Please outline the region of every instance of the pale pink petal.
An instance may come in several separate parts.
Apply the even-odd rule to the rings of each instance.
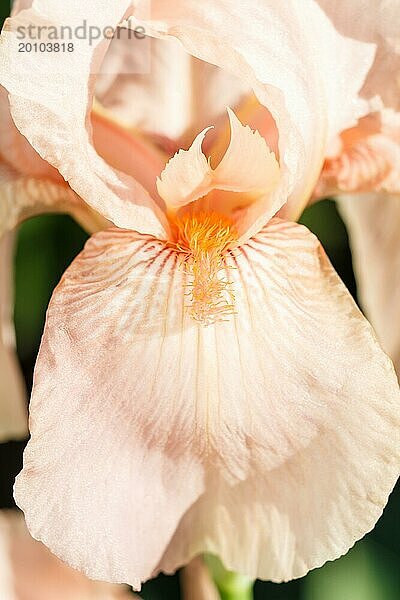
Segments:
[[[302,576],[309,570],[341,555],[374,526],[398,477],[400,464],[399,391],[392,367],[375,340],[370,326],[363,318],[332,268],[316,239],[302,227],[276,221],[235,254],[236,271],[232,271],[237,297],[236,333],[242,369],[229,369],[232,386],[220,379],[220,393],[234,390],[248,380],[257,390],[259,364],[265,373],[266,382],[259,392],[265,408],[264,428],[273,427],[274,434],[285,432],[287,445],[293,444],[291,456],[274,467],[269,466],[269,450],[265,447],[254,453],[246,476],[234,485],[209,468],[206,492],[184,517],[159,566],[160,570],[171,572],[197,554],[207,552],[218,555],[227,568],[255,577],[280,581]],[[223,343],[217,334],[219,372],[224,373],[234,343],[225,330]],[[308,430],[292,422],[303,411],[308,414]],[[247,452],[260,440],[260,432],[249,434]],[[242,411],[254,411],[254,400],[250,398]],[[291,405],[283,422],[278,422],[289,401]],[[285,445],[282,441],[271,446],[281,453]]]
[[[13,316],[13,236],[10,234],[0,239],[0,442],[27,437],[28,432],[27,425],[27,404],[26,391],[16,355]]]
[[[148,133],[156,133],[175,139],[184,132],[190,119],[190,94],[191,58],[175,40],[164,42],[151,39],[151,46],[149,50],[148,42],[137,44],[132,48],[134,42],[128,38],[128,31],[121,29],[121,38],[112,41],[100,70],[95,89],[96,97],[105,108],[109,110],[128,127],[135,127]]]
[[[260,200],[264,206],[264,213],[267,221],[273,216],[285,201],[280,194],[274,194],[279,182],[279,166],[274,155],[269,149],[264,138],[256,131],[251,130],[249,126],[243,126],[233,112],[228,108],[231,132],[230,142],[222,159],[214,169],[202,151],[202,143],[208,129],[200,133],[187,151],[180,150],[168,163],[157,182],[158,192],[170,209],[176,210],[205,196],[213,190],[229,191],[248,195],[247,204],[257,204]],[[214,210],[219,211],[214,199],[210,198],[210,204]],[[235,202],[235,195],[229,197],[229,203]],[[222,207],[226,202],[224,197],[220,203]]]
[[[112,40],[96,83],[96,96],[103,106],[110,110],[129,127],[137,127],[149,134],[163,135],[170,139],[179,140],[179,147],[188,147],[198,131],[204,129],[226,110],[226,106],[235,106],[248,89],[241,80],[227,72],[188,54],[177,40],[151,40],[150,59],[148,46],[142,42],[133,46],[133,42],[122,29],[120,38]]]
[[[89,233],[108,227],[106,219],[88,207],[64,181],[56,182],[52,179],[24,176],[0,161],[0,237],[6,232],[13,229],[24,220],[33,216],[46,212],[58,212],[71,214]]]
[[[281,180],[281,194],[293,204],[298,215],[308,200],[319,174],[327,145],[336,133],[351,124],[360,113],[361,107],[357,102],[357,96],[373,59],[375,49],[373,45],[347,38],[338,31],[315,1],[300,4],[296,1],[278,2],[253,0],[235,5],[233,10],[231,0],[223,0],[217,3],[177,0],[172,4],[154,0],[152,4],[152,22],[148,21],[146,14],[142,17],[140,5],[130,22],[133,27],[142,22],[150,34],[161,37],[174,37],[180,40],[187,51],[193,55],[233,73],[253,89],[261,103],[267,106],[276,122],[279,133],[279,152],[283,176]],[[252,215],[253,223],[247,223],[249,237],[266,223],[260,206],[261,215]]]
[[[258,131],[254,131],[248,126],[243,126],[232,110],[228,109],[231,129],[231,139],[227,150],[221,161],[215,169],[214,177],[217,189],[221,189],[236,192],[250,192],[256,195],[264,196],[275,189],[279,181],[279,165],[274,155],[270,150],[265,140]]]
[[[64,181],[57,170],[42,159],[32,147],[24,136],[19,132],[14,123],[11,116],[8,95],[5,89],[0,86],[0,154],[1,161],[6,163],[21,174],[33,177],[45,177],[59,183]]]
[[[156,185],[156,179],[165,167],[166,157],[152,146],[136,135],[120,126],[109,118],[109,115],[103,114],[97,110],[93,110],[91,114],[91,121],[93,129],[93,143],[99,155],[111,166],[135,178],[150,194],[159,204],[163,209],[163,203],[157,192]]]
[[[190,440],[194,434],[191,403],[187,406],[188,393],[192,393],[193,369],[190,352],[187,357],[178,340],[185,334],[181,322],[184,298],[182,294],[167,308],[174,283],[182,280],[183,272],[177,268],[177,258],[163,243],[119,229],[94,237],[64,276],[52,299],[36,372],[31,407],[30,429],[33,441],[25,456],[25,469],[16,486],[16,496],[25,513],[30,531],[72,566],[83,570],[90,576],[116,582],[128,582],[137,587],[152,574],[182,515],[197,498],[203,489],[201,460],[191,448]],[[176,384],[179,374],[190,381],[181,392]],[[188,331],[188,350],[195,342],[197,329]]]
[[[45,0],[7,20],[2,33],[0,50],[1,70],[0,82],[10,94],[11,112],[16,125],[42,158],[58,169],[71,188],[92,207],[118,225],[166,237],[166,224],[162,213],[148,193],[138,182],[108,166],[95,151],[90,142],[90,132],[88,128],[88,112],[91,108],[91,91],[94,83],[92,74],[103,58],[107,45],[104,41],[90,44],[88,39],[74,39],[74,52],[64,52],[60,61],[60,54],[55,52],[41,53],[39,64],[36,53],[18,53],[18,27],[76,27],[85,22],[102,30],[107,26],[116,25],[132,7],[130,0],[119,0],[110,4],[102,0],[83,4],[77,0],[67,4]]]
[[[400,192],[400,147],[396,142],[378,134],[365,139],[345,150],[338,157],[326,160],[321,176],[314,193],[319,198],[342,193],[355,193],[385,190],[391,192]]]
[[[400,246],[399,242],[400,220],[400,199],[397,195],[382,194],[361,194],[357,196],[342,196],[339,202],[340,211],[348,228],[359,295],[363,308],[374,327],[382,345],[393,360],[399,377],[400,375]]]
[[[217,189],[246,193],[249,197],[246,203],[243,198],[238,204],[239,208],[233,206],[236,225],[241,241],[247,238],[249,224],[257,221],[260,213],[265,223],[280,209],[287,199],[279,188],[280,174],[280,168],[275,156],[268,146],[265,139],[258,131],[254,131],[248,126],[243,126],[233,112],[228,108],[231,131],[231,139],[226,153],[217,167],[214,176]],[[224,205],[224,198],[220,204]]]
[[[320,5],[341,33],[347,37],[368,42],[376,43],[376,53],[374,62],[361,91],[362,96],[369,100],[379,96],[385,106],[400,111],[400,38],[398,25],[400,21],[400,4],[395,0],[390,0],[383,2],[377,2],[373,0],[354,0],[350,3],[346,0],[339,0],[333,3],[329,0],[318,0]]]
[[[117,229],[95,235],[67,271],[50,304],[46,327],[36,370],[31,413],[31,438],[26,451],[24,469],[16,484],[16,501],[24,509],[30,531],[69,563],[96,577],[136,584],[160,569],[172,570],[203,550],[218,553],[228,568],[263,578],[288,579],[341,554],[375,524],[399,473],[399,391],[393,367],[376,342],[371,329],[331,267],[316,238],[303,227],[275,220],[255,239],[227,254],[226,265],[235,303],[235,313],[207,328],[193,320],[186,308],[191,279],[175,250],[159,241]],[[180,525],[164,558],[160,558],[180,520]],[[140,554],[131,553],[140,541]]]
[[[181,575],[183,598],[185,600],[220,600],[220,596],[207,568],[200,556],[196,557],[184,568]]]
[[[167,164],[157,181],[157,189],[159,194],[165,202],[168,208],[175,210],[204,196],[213,189],[213,171],[202,151],[202,143],[208,129],[206,129],[199,133],[188,150],[180,150]]]
[[[0,157],[0,441],[27,436],[26,393],[15,352],[14,328],[12,320],[13,282],[13,244],[11,231],[26,218],[45,212],[65,212],[70,214],[90,232],[106,227],[105,220],[88,208],[61,179],[61,183],[55,179],[24,176],[2,163]],[[39,171],[47,172],[42,160],[27,148],[27,153],[21,145],[21,165],[27,169],[31,166],[34,172],[36,165]],[[17,144],[22,136],[18,135],[15,139]]]
[[[179,139],[181,146],[191,142],[196,132],[206,127],[211,123],[215,123],[219,116],[226,116],[226,110],[228,106],[237,107],[244,97],[251,92],[250,86],[243,80],[226,70],[219,68],[214,65],[191,56],[191,104],[192,108],[191,119],[185,131]],[[162,40],[163,45],[167,40]]]
[[[341,193],[347,193],[381,191],[396,193],[400,192],[400,115],[388,110],[383,110],[379,112],[375,112],[359,120],[357,126],[343,132],[340,137],[335,140],[330,153],[327,157],[318,183],[313,194],[315,199]]]
[[[243,123],[247,124],[254,130],[258,130],[265,139],[268,146],[279,160],[279,133],[275,122],[270,112],[252,96],[238,108],[239,116]]]
[[[89,580],[79,573],[69,568],[48,551],[46,547],[32,538],[27,530],[22,514],[18,512],[9,510],[0,512],[0,597],[5,600],[135,600],[125,587],[104,583]]]
[[[279,151],[278,144],[279,136],[275,121],[274,121],[270,112],[256,98],[253,93],[247,95],[235,106],[234,113],[243,125],[247,125],[254,131],[258,131],[266,141],[268,147],[275,155],[279,160]],[[224,111],[217,118],[214,123],[214,127],[209,131],[203,143],[203,151],[205,155],[211,157],[212,164],[218,164],[226,152],[226,150],[229,145],[231,136],[231,126],[228,111]]]
[[[6,90],[0,87],[0,286],[0,441],[11,439],[27,437],[26,393],[15,352],[14,326],[12,321],[13,283],[13,239],[11,234],[3,237],[25,219],[43,212],[66,212],[71,214],[92,233],[106,224],[105,220],[87,207],[67,185],[57,171],[43,160],[33,149],[16,128],[11,118]]]

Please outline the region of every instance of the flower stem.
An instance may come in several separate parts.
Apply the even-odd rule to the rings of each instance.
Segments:
[[[217,587],[222,600],[253,600],[253,591],[254,581],[248,577],[225,569],[219,558],[208,554],[203,557],[205,562],[208,567],[215,584]]]

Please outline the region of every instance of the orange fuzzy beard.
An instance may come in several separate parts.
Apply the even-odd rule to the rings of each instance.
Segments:
[[[186,216],[176,221],[177,231],[177,237],[176,248],[185,254],[185,263],[191,279],[190,286],[190,297],[191,301],[188,307],[191,317],[205,326],[221,320],[228,315],[234,313],[234,296],[225,274],[225,268],[223,254],[229,245],[237,241],[237,233],[232,223],[223,216],[213,213],[195,213]]]

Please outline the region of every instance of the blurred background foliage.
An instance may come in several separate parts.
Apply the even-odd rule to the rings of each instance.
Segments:
[[[361,541],[344,557],[308,574],[305,578],[285,584],[278,585],[265,582],[256,582],[254,600],[399,600],[400,593],[400,490],[398,485],[374,531]],[[87,238],[85,232],[67,216],[47,215],[30,220],[20,227],[16,249],[15,270],[16,299],[15,317],[18,352],[28,389],[31,385],[34,364],[39,345],[45,317],[46,308],[52,292],[65,269],[82,248]],[[307,209],[301,220],[319,237],[333,264],[352,294],[356,297],[356,290],[346,230],[337,212],[334,201],[326,200]],[[13,506],[12,487],[15,476],[21,468],[24,443],[0,444],[0,509]],[[146,600],[176,600],[180,598],[178,577],[161,576],[143,586],[142,597]],[[0,0],[0,17],[5,17],[9,11],[9,3]]]

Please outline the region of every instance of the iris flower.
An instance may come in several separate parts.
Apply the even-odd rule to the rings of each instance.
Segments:
[[[348,34],[315,2],[266,2],[153,2],[151,21],[140,3],[93,1],[89,3],[42,0],[9,20],[1,37],[1,82],[9,93],[13,121],[43,159],[56,168],[80,198],[115,225],[94,235],[66,272],[51,299],[37,364],[31,404],[30,439],[15,495],[32,534],[70,564],[94,578],[139,585],[160,571],[170,573],[202,552],[218,555],[227,568],[249,576],[280,581],[300,576],[343,553],[376,524],[399,472],[399,390],[393,367],[314,236],[305,228],[282,217],[296,218],[307,203],[319,177],[330,139],[352,126],[368,107],[360,92],[375,57],[375,43]],[[83,40],[76,42],[76,52],[60,59],[51,53],[40,58],[16,53],[18,25],[79,24],[83,18],[100,27],[123,22],[129,27],[144,25],[149,35],[178,40],[188,54],[233,73],[268,109],[274,125],[262,135],[241,122],[240,112],[228,109],[230,132],[218,125],[211,142],[212,131],[200,131],[172,157],[165,157],[167,141],[159,142],[163,153],[130,144],[127,157],[120,128],[102,116],[110,164],[94,149],[95,130],[89,126],[96,73],[108,47],[104,42],[91,46]],[[379,9],[371,2],[371,20]]]

